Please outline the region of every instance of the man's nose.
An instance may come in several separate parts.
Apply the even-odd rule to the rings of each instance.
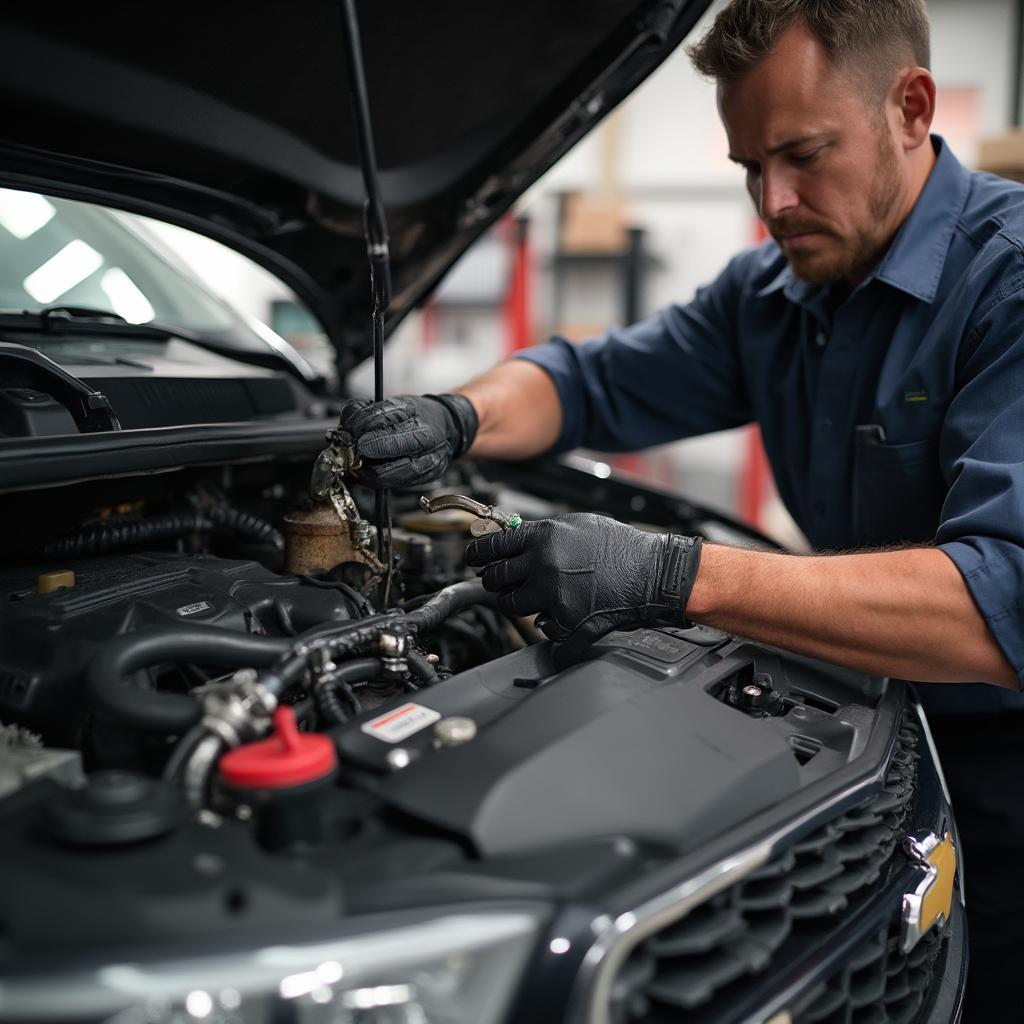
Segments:
[[[783,214],[796,208],[799,202],[796,190],[785,173],[763,169],[760,181],[760,189],[758,205],[758,211],[763,220],[770,222]]]

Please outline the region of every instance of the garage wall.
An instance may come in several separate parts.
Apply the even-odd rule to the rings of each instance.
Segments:
[[[696,76],[682,50],[673,55],[647,82],[523,198],[518,210],[531,218],[533,325],[537,339],[545,337],[551,322],[551,256],[556,244],[557,194],[571,189],[594,194],[615,186],[627,205],[631,222],[646,229],[650,250],[660,261],[647,277],[645,306],[650,311],[667,302],[688,299],[698,285],[714,276],[730,256],[754,240],[756,221],[744,191],[741,172],[727,161],[725,136],[716,114],[713,86]],[[976,161],[979,134],[995,134],[1007,128],[1012,111],[1013,37],[1012,0],[930,0],[929,9],[933,30],[933,69],[941,91],[936,125],[967,164]],[[389,391],[436,390],[454,386],[502,357],[507,342],[498,300],[492,305],[441,301],[429,317],[411,316],[391,340],[387,376]],[[747,453],[745,435],[736,432],[682,443],[656,456],[646,467],[663,481],[734,512]],[[270,302],[284,294],[279,284],[211,242],[191,240],[170,229],[165,235],[207,279],[218,282],[233,301],[266,320]],[[508,260],[497,235],[466,256],[447,284],[447,294],[455,299],[493,288],[493,275],[507,274]],[[616,292],[598,279],[579,285],[576,300],[589,322],[604,323],[617,317]],[[791,539],[786,517],[770,506],[763,525]],[[372,379],[368,368],[354,378],[355,387],[369,393]]]
[[[607,179],[607,147],[601,136],[613,133],[617,139],[616,179],[638,223],[647,228],[651,250],[662,258],[662,267],[649,278],[649,308],[691,296],[695,288],[718,272],[730,257],[753,240],[756,221],[743,187],[742,172],[727,161],[725,135],[717,116],[713,85],[698,78],[682,50],[677,52],[613,116],[618,123],[605,125],[542,180],[522,205],[536,220],[538,245],[551,245],[553,194],[566,189],[597,191]],[[940,92],[936,130],[945,135],[964,162],[974,164],[980,135],[997,133],[1007,128],[1012,114],[1013,6],[1012,0],[931,0],[933,68]],[[734,512],[747,449],[744,432],[729,433],[680,443],[671,452],[674,485]],[[787,537],[793,537],[787,517],[771,507],[763,525]],[[705,26],[722,4],[716,4],[704,21]]]
[[[616,112],[618,144],[616,179],[651,234],[652,250],[668,254],[668,268],[653,281],[652,300],[657,303],[689,294],[697,284],[714,274],[737,248],[749,242],[753,229],[741,172],[726,160],[727,143],[715,109],[714,86],[696,76],[683,52],[678,51]],[[1007,127],[1011,116],[1012,0],[931,0],[933,68],[941,93],[936,129],[943,133],[949,120],[942,104],[943,93],[969,91],[976,95],[981,132],[994,135]],[[609,130],[606,123],[563,161],[529,194],[523,206],[546,226],[551,215],[541,208],[552,193],[566,189],[598,190],[602,183],[602,135]],[[958,118],[950,131],[962,160],[971,164],[977,160],[976,138],[964,141]],[[708,24],[719,2],[701,24]]]

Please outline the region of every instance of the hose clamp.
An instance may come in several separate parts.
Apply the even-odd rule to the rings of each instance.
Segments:
[[[265,733],[270,725],[273,712],[277,706],[277,698],[258,679],[258,675],[254,669],[240,669],[228,681],[207,684],[196,693],[204,712],[201,724],[210,732],[220,737],[228,747],[235,747]]]

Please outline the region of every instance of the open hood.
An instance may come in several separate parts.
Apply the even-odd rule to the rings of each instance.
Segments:
[[[258,261],[290,284],[322,320],[339,351],[343,369],[369,353],[369,284],[362,228],[363,189],[346,71],[340,3],[313,0],[290,5],[225,2],[210,4],[5,5],[2,13],[0,183],[145,213],[207,234]],[[690,30],[711,0],[479,0],[475,4],[363,1],[359,8],[366,75],[391,241],[394,299],[387,326],[389,331],[427,294],[453,262],[527,187],[654,69]]]

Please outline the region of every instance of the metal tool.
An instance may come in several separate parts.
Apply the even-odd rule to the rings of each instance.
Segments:
[[[314,500],[331,503],[343,525],[347,528],[353,548],[357,550],[375,575],[384,575],[388,568],[374,553],[370,523],[361,516],[343,478],[360,467],[361,461],[356,449],[354,439],[345,431],[335,428],[327,431],[325,436],[330,446],[321,452],[314,464],[310,482],[310,491]]]
[[[392,298],[391,268],[386,214],[379,174],[357,12],[356,0],[343,0],[344,40],[349,87],[358,153],[366,199],[364,206],[364,234],[366,243],[372,311],[370,327],[373,346],[374,386],[374,402],[380,402],[384,397],[384,368],[383,357],[385,320]],[[375,493],[375,516],[377,531],[376,563],[384,569],[384,604],[389,600],[393,565],[390,493],[384,488]]]
[[[471,534],[476,537],[501,530],[511,530],[520,526],[522,522],[521,516],[514,512],[507,513],[496,506],[487,505],[466,496],[454,494],[446,494],[429,498],[422,496],[419,502],[420,507],[429,514],[445,510],[454,509],[467,512],[477,517],[479,521],[472,524],[470,530]]]

